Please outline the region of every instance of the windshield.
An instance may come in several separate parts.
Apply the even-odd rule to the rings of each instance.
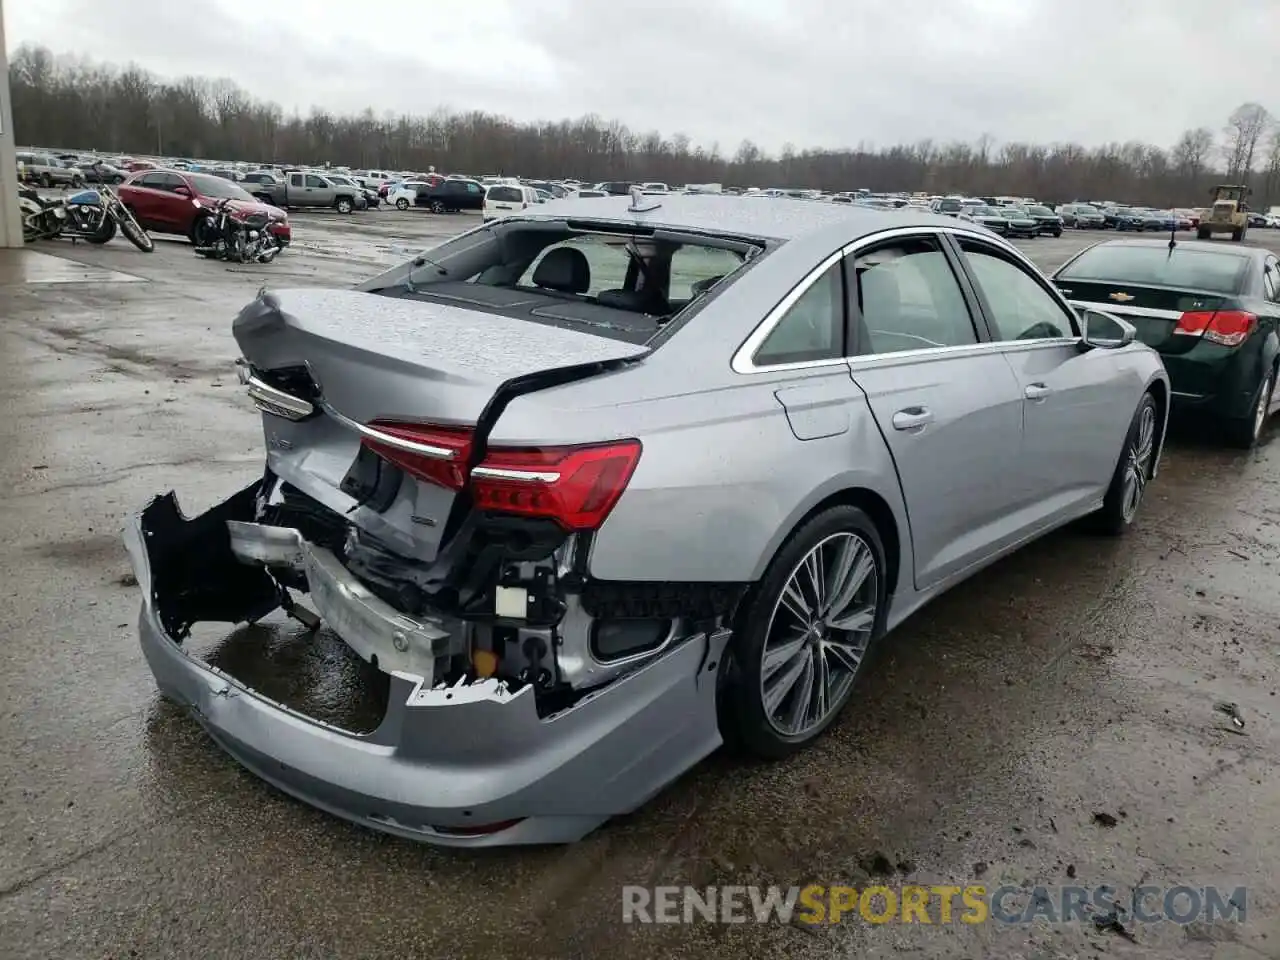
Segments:
[[[241,188],[230,182],[215,176],[201,175],[189,175],[190,182],[199,195],[221,199],[233,199],[253,202],[254,198]]]
[[[1171,250],[1164,246],[1132,246],[1121,244],[1102,244],[1089,249],[1064,268],[1057,279],[1167,286],[1218,294],[1232,294],[1239,290],[1249,261],[1246,256],[1228,252],[1209,251],[1178,246]]]

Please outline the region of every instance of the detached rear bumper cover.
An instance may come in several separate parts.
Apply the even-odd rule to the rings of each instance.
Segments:
[[[420,677],[393,672],[387,713],[376,731],[362,737],[316,721],[256,693],[219,670],[187,654],[164,626],[171,600],[158,591],[175,582],[167,571],[198,542],[201,565],[213,572],[232,560],[225,520],[250,520],[254,486],[198,518],[183,519],[172,496],[155,499],[125,530],[125,541],[143,597],[139,626],[142,649],[162,693],[186,708],[227,752],[256,775],[305,802],[371,828],[422,841],[455,846],[572,842],[613,816],[632,811],[720,745],[715,702],[716,668],[728,639],[728,631],[694,637],[647,666],[546,719],[539,718],[530,686],[511,694],[493,680],[444,690],[424,690]],[[201,619],[234,620],[265,615],[265,599],[247,579],[184,592],[183,604],[202,610]],[[221,615],[210,610],[234,590],[244,610]]]

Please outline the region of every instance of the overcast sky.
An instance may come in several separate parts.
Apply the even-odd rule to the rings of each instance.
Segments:
[[[596,113],[642,130],[682,133],[730,154],[744,137],[774,151],[789,140],[799,148],[976,138],[986,132],[999,140],[1071,140],[1088,144],[1137,138],[1167,146],[1187,127],[1205,125],[1218,132],[1232,108],[1254,99],[1280,115],[1280,0],[839,0],[356,0],[4,0],[8,47],[28,42],[118,63],[133,61],[161,76],[229,76],[253,94],[298,110],[429,112],[440,106],[496,112],[526,121]],[[1201,62],[1198,54],[1209,49],[1223,56]]]

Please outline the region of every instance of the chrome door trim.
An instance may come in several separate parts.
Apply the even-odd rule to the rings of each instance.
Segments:
[[[795,302],[835,263],[843,258],[885,241],[908,237],[931,237],[941,234],[966,237],[989,244],[1004,253],[1010,254],[1031,271],[1045,279],[1044,285],[1070,312],[1075,311],[1033,262],[1011,244],[989,231],[940,224],[936,226],[917,226],[890,228],[858,238],[828,256],[805,275],[777,305],[773,307],[733,354],[730,367],[738,374],[786,372],[824,368],[847,363],[859,370],[870,366],[891,365],[913,358],[927,359],[939,356],[962,356],[974,352],[989,352],[996,349],[1007,350],[1016,343],[1029,347],[1045,343],[1062,344],[1079,338],[1054,338],[1050,340],[1022,341],[983,341],[973,344],[850,357],[757,366],[753,359],[760,347]],[[866,363],[887,357],[887,363]]]

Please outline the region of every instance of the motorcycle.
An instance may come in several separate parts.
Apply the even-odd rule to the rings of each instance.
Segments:
[[[114,238],[118,229],[140,250],[147,253],[154,251],[154,241],[114,193],[104,185],[96,188],[84,189],[58,199],[46,200],[30,187],[22,187],[19,191],[19,204],[22,218],[24,241],[29,242],[44,239],[67,238],[103,245]]]
[[[192,233],[196,241],[195,253],[202,257],[239,263],[270,263],[284,247],[269,230],[270,216],[264,212],[242,210],[231,199],[218,199],[211,204],[203,203]]]

